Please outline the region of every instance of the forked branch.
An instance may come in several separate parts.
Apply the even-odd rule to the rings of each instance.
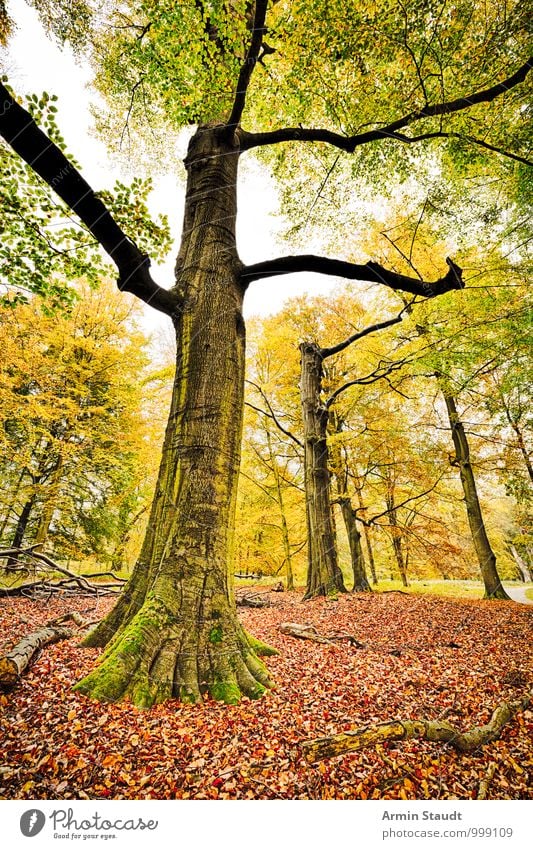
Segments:
[[[474,92],[459,98],[434,104],[427,104],[422,108],[409,113],[381,128],[350,136],[346,136],[326,129],[297,127],[280,129],[268,132],[252,133],[241,131],[241,150],[247,150],[254,147],[292,141],[327,143],[351,154],[356,148],[371,142],[384,139],[393,139],[404,142],[410,141],[409,137],[402,136],[398,131],[426,118],[445,116],[465,110],[476,104],[491,102],[524,81],[533,66],[533,58],[529,58],[513,75],[486,89]]]
[[[398,720],[362,728],[304,742],[302,745],[306,758],[310,763],[390,741],[417,739],[425,739],[431,742],[446,743],[462,753],[471,752],[498,738],[505,725],[519,712],[525,709],[531,701],[533,693],[528,693],[516,701],[503,702],[495,709],[490,720],[486,725],[472,728],[464,733],[446,721],[421,719]]]

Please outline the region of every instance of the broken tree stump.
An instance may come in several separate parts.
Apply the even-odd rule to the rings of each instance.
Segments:
[[[433,742],[448,743],[461,753],[468,753],[498,738],[503,728],[516,714],[528,706],[533,697],[533,691],[515,701],[501,703],[494,711],[488,724],[473,728],[466,732],[462,732],[451,724],[441,720],[398,720],[362,728],[304,742],[302,746],[306,758],[310,763],[355,751],[387,741],[405,740],[414,738],[423,739]]]

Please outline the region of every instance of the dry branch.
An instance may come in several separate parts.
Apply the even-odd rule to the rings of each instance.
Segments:
[[[329,645],[333,645],[336,641],[348,640],[351,644],[361,649],[364,645],[358,641],[353,635],[337,632],[329,636],[322,635],[317,631],[316,627],[308,623],[294,623],[288,622],[279,624],[279,631],[286,635],[292,636],[296,638],[309,640]]]
[[[488,767],[487,772],[485,776],[481,781],[479,786],[478,797],[477,795],[478,800],[486,799],[490,783],[494,777],[496,770],[496,762],[491,762]]]
[[[265,598],[262,598],[270,592],[270,590],[259,591],[247,590],[237,590],[235,594],[236,605],[239,606],[257,608],[270,606],[270,602]]]
[[[533,690],[520,699],[501,703],[494,711],[488,724],[475,727],[466,732],[462,732],[447,722],[440,720],[397,720],[304,742],[302,746],[307,760],[311,763],[389,741],[404,740],[416,738],[433,742],[448,743],[461,753],[471,752],[498,738],[503,728],[513,717],[518,712],[525,709],[533,698]]]
[[[60,565],[48,555],[35,550],[37,546],[26,548],[13,548],[0,551],[0,560],[6,557],[17,558],[15,565],[10,567],[8,571],[10,575],[23,573],[27,577],[31,571],[35,577],[38,572],[46,573],[46,576],[17,586],[0,587],[0,594],[6,597],[21,596],[30,596],[40,593],[50,594],[59,592],[94,595],[112,593],[121,591],[125,582],[111,571],[91,573],[78,575],[67,568]],[[89,579],[107,575],[113,577],[115,583],[91,583]],[[54,572],[66,576],[59,580],[54,580],[49,576]]]

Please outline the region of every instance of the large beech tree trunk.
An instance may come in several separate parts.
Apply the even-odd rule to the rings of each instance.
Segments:
[[[238,621],[228,565],[231,558],[242,424],[244,385],[245,330],[241,312],[243,293],[237,278],[241,267],[236,248],[235,231],[238,146],[221,139],[216,127],[203,127],[192,138],[186,160],[188,179],[182,241],[176,265],[176,286],[183,301],[183,309],[175,319],[177,347],[176,374],[157,485],[141,555],[125,591],[117,606],[86,640],[87,645],[108,645],[99,666],[76,686],[79,691],[102,700],[129,699],[142,708],[174,696],[186,701],[196,701],[205,693],[227,702],[237,702],[241,694],[256,698],[271,684],[266,669],[255,653],[260,643],[247,636]]]
[[[330,475],[328,467],[327,433],[328,411],[321,401],[322,354],[320,348],[312,343],[302,343],[300,347],[301,357],[301,381],[300,386],[304,433],[304,466],[308,547],[308,562],[306,600],[321,595],[330,595],[340,592],[346,592],[341,571],[338,565],[336,542],[332,519],[330,496]]]
[[[486,531],[478,495],[473,471],[470,461],[470,450],[464,427],[458,416],[454,397],[447,392],[443,391],[455,452],[455,457],[453,464],[459,467],[460,476],[471,534],[485,588],[485,598],[509,600],[509,597],[502,585],[497,571],[495,554],[492,550]]]

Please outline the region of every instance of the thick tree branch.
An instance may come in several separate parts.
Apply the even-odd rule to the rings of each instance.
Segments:
[[[462,277],[462,269],[449,258],[446,259],[449,269],[446,275],[433,282],[429,282],[409,277],[389,270],[375,262],[369,262],[363,265],[311,255],[289,256],[268,260],[245,267],[241,272],[241,280],[244,287],[253,281],[263,278],[301,272],[312,272],[383,284],[393,289],[428,298],[437,296],[450,290],[464,288]]]
[[[176,313],[180,302],[173,293],[162,288],[153,280],[149,272],[150,261],[126,235],[90,186],[63,153],[38,126],[28,111],[18,104],[8,89],[0,82],[0,134],[13,149],[57,194],[77,215],[115,263],[119,272],[118,286],[120,290],[130,292],[151,306],[169,315]]]
[[[235,98],[230,116],[227,123],[228,128],[234,128],[239,124],[245,105],[246,95],[253,71],[258,60],[265,31],[265,22],[268,0],[256,0],[255,7],[255,13],[252,33],[252,37],[246,58],[241,68],[237,83]]]
[[[346,136],[329,130],[297,127],[293,128],[283,128],[269,132],[255,133],[241,132],[241,150],[247,150],[254,147],[290,141],[317,142],[324,142],[350,153],[363,144],[386,138],[408,141],[407,137],[399,136],[398,131],[422,119],[447,115],[466,110],[474,105],[485,102],[490,102],[524,81],[533,66],[533,58],[529,58],[514,74],[497,84],[488,88],[456,99],[422,107],[381,128],[350,136]]]

